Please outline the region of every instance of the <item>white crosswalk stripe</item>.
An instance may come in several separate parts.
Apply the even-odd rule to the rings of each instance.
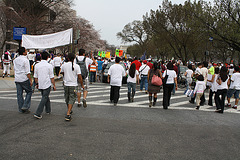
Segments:
[[[89,91],[87,98],[87,103],[90,107],[93,106],[113,106],[113,104],[111,104],[109,99],[110,95],[110,86],[106,84],[103,84],[99,83],[97,84],[91,85]],[[141,92],[137,88],[136,94],[134,98],[134,102],[128,103],[127,90],[129,89],[125,86],[123,86],[120,90],[120,95],[119,102],[117,105],[118,107],[141,108],[149,108],[148,105],[149,101],[148,100],[148,94],[145,94],[145,92]],[[185,90],[181,89],[177,91],[176,91],[175,95],[172,95],[170,103],[169,109],[180,110],[195,110],[195,105],[189,103],[189,98],[184,95],[184,91]],[[50,96],[50,101],[53,103],[65,103],[64,96],[64,91],[62,86],[58,86],[57,91],[51,91]],[[17,98],[16,94],[16,90],[11,90],[7,91],[0,91],[0,99],[11,100],[16,100]],[[152,108],[162,108],[162,99],[163,95],[162,90],[161,91],[158,95],[157,105]],[[35,94],[34,92],[32,96],[32,101],[37,101],[38,103],[41,99],[41,93],[35,90]],[[213,112],[215,109],[215,107],[205,105],[200,107],[201,112],[202,111],[209,111]],[[240,111],[235,109],[230,108],[226,108],[224,112],[235,113],[240,113]],[[208,94],[207,92],[205,96],[207,100]],[[234,102],[234,99],[231,99],[231,102]]]

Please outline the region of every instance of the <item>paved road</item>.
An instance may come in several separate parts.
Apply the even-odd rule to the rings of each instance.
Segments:
[[[152,108],[148,108],[148,98],[146,94],[137,91],[134,103],[127,103],[126,86],[121,87],[121,97],[118,106],[116,107],[109,103],[109,88],[108,84],[97,84],[91,85],[90,92],[88,98],[88,105],[87,109],[74,107],[73,112],[73,120],[69,123],[64,121],[64,115],[66,112],[66,106],[63,99],[63,90],[61,83],[57,83],[57,91],[51,92],[52,114],[50,115],[43,114],[43,120],[37,120],[33,118],[33,114],[39,102],[40,96],[40,92],[35,92],[32,98],[31,114],[21,114],[17,112],[16,90],[0,91],[0,116],[1,120],[0,127],[0,158],[5,159],[105,159],[193,159],[239,159],[240,131],[239,111],[228,108],[224,114],[220,114],[214,113],[214,107],[204,106],[198,111],[194,110],[194,105],[188,103],[188,99],[183,94],[183,90],[179,90],[172,98],[169,110],[163,110],[161,106],[162,94],[159,95],[157,107]]]

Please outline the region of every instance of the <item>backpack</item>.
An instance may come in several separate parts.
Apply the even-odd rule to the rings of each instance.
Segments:
[[[87,71],[85,60],[86,62],[86,57],[84,57],[83,61],[79,61],[77,57],[76,58],[76,65],[77,63],[80,67],[81,71],[82,79],[86,79],[86,78],[88,74],[88,69]]]

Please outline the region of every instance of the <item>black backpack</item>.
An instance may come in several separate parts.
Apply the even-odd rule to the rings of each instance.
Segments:
[[[85,60],[86,62],[86,57],[84,57],[83,61],[79,61],[77,57],[76,58],[76,63],[80,66],[82,79],[86,79],[86,78],[88,74],[88,69],[87,71]]]

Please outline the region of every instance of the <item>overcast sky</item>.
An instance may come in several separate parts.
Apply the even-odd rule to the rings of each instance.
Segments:
[[[120,45],[122,40],[118,40],[115,33],[122,31],[125,25],[135,20],[142,20],[142,16],[144,15],[152,9],[156,10],[161,3],[162,5],[162,0],[74,0],[75,5],[73,8],[77,11],[77,15],[82,17],[90,21],[94,26],[96,30],[100,30],[100,34],[102,39],[107,40],[109,44]],[[170,0],[174,3],[182,3],[186,0]]]

